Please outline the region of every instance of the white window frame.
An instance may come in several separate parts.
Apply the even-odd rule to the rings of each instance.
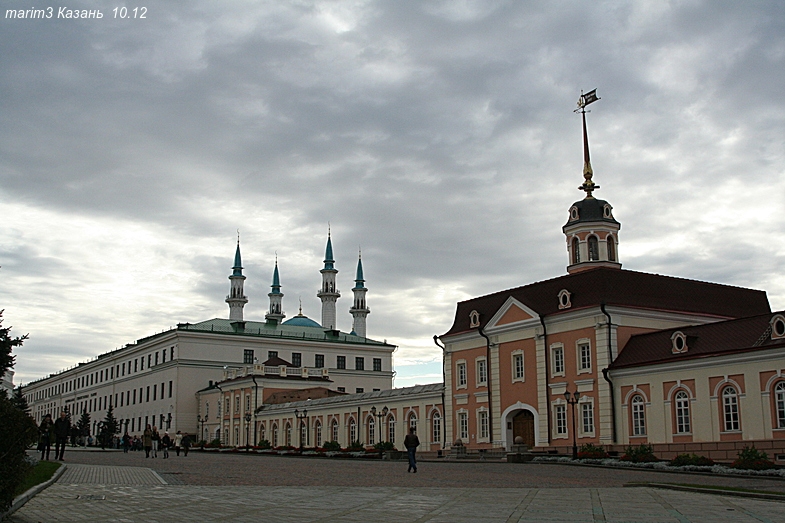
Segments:
[[[568,405],[564,400],[553,402],[554,424],[554,430],[553,439],[565,439],[569,437],[568,413],[567,410]],[[560,431],[560,420],[559,418],[560,412],[563,416],[563,430]]]
[[[684,390],[678,390],[674,395],[674,401],[676,429],[676,435],[684,435],[691,434],[690,399],[689,394]]]
[[[587,399],[579,400],[576,411],[576,415],[580,417],[576,422],[579,428],[578,438],[594,437],[596,432],[596,417],[593,398],[585,398]],[[591,414],[590,419],[591,425],[590,430],[586,430],[586,426],[584,412],[586,408]]]
[[[632,423],[632,436],[637,437],[646,436],[645,402],[644,398],[639,394],[635,394],[630,403],[630,408]]]
[[[457,412],[457,430],[458,438],[466,445],[469,440],[468,411],[464,409],[459,409]]]
[[[513,383],[520,382],[525,382],[525,365],[524,352],[521,348],[511,353],[511,361],[512,381]]]
[[[476,440],[478,443],[489,442],[490,428],[490,421],[487,408],[483,407],[476,410],[477,438]]]
[[[487,358],[484,356],[475,359],[475,368],[476,372],[475,374],[477,387],[487,387],[488,383],[488,373]]]
[[[776,428],[781,429],[785,429],[785,381],[779,381],[774,387],[775,408]]]
[[[739,393],[733,385],[727,385],[722,388],[721,395],[723,418],[723,432],[741,432],[740,416]]]
[[[468,381],[466,363],[466,359],[456,360],[456,389],[463,389],[468,388]]]
[[[339,441],[340,435],[339,436],[340,425],[337,420],[338,419],[333,419],[332,423],[331,424],[331,441]]]
[[[394,415],[390,414],[388,418],[387,423],[388,441],[391,443],[395,443],[395,425],[396,421]]]
[[[433,411],[431,418],[431,435],[432,443],[437,444],[441,443],[441,420],[442,422],[441,414],[437,411]]]
[[[376,422],[373,415],[367,418],[368,440],[368,445],[375,445]]]
[[[591,344],[590,340],[587,337],[576,341],[576,358],[577,374],[592,373],[593,363]],[[588,353],[588,366],[584,367],[583,347],[588,347],[587,351]]]
[[[561,377],[565,376],[565,369],[564,348],[563,344],[559,343],[557,344],[553,344],[550,346],[551,356],[551,377],[561,376]],[[560,364],[561,370],[557,370],[557,364],[558,359]],[[557,354],[560,356],[557,359]]]

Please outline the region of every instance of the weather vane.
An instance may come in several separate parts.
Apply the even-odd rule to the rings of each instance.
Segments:
[[[586,106],[601,99],[596,95],[596,89],[595,89],[584,94],[582,90],[577,103],[578,107],[574,112],[578,112],[582,114],[583,134],[584,156],[584,165],[583,174],[585,181],[578,189],[586,192],[586,198],[593,198],[592,192],[601,187],[592,181],[593,173],[590,162],[590,158],[585,114],[590,111],[585,110]]]

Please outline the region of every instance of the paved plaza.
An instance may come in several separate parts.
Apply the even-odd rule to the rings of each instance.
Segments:
[[[405,463],[189,453],[189,457],[146,459],[140,454],[73,452],[66,454],[68,468],[55,484],[42,491],[7,520],[15,523],[46,522],[113,522],[232,521],[299,522],[306,521],[393,522],[511,522],[519,521],[566,522],[785,522],[785,502],[628,486],[634,482],[698,484],[783,492],[785,483],[781,481],[658,473],[544,464],[461,463],[421,463],[418,475],[405,473]]]

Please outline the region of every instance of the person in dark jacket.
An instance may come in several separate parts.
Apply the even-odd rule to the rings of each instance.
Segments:
[[[153,440],[152,435],[153,437],[153,432],[150,424],[149,423],[143,433],[143,444],[145,452],[145,458],[150,458],[150,452],[152,449]]]
[[[60,413],[60,417],[54,422],[54,431],[56,440],[55,459],[62,461],[64,460],[64,452],[65,448],[71,428],[71,424],[66,412],[64,411]]]
[[[172,440],[168,432],[165,432],[163,437],[161,439],[161,446],[163,453],[163,459],[167,459],[169,456],[169,449],[172,444]]]
[[[41,453],[41,460],[49,460],[51,447],[51,440],[54,430],[54,424],[50,414],[46,414],[39,427],[39,444],[38,449]]]
[[[407,472],[417,472],[417,467],[415,455],[416,449],[420,443],[415,431],[415,427],[410,427],[409,432],[406,436],[404,440],[404,445],[407,450],[409,465]]]
[[[190,437],[188,433],[184,433],[182,439],[181,444],[184,452],[184,456],[187,456],[189,450],[191,446],[191,441]]]

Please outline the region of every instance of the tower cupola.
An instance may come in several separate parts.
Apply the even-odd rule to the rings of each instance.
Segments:
[[[569,274],[594,267],[606,267],[621,268],[618,255],[618,235],[621,225],[613,216],[612,207],[607,201],[596,199],[592,193],[601,187],[594,183],[589,151],[588,137],[586,123],[586,106],[598,100],[596,89],[580,96],[576,112],[582,113],[583,139],[584,163],[583,172],[584,183],[578,188],[586,193],[585,198],[572,204],[567,223],[562,227],[566,237],[569,262],[567,268]]]
[[[230,292],[225,301],[229,306],[230,313],[229,320],[243,322],[243,307],[248,302],[248,298],[244,294],[244,281],[246,278],[242,272],[243,268],[242,266],[239,239],[239,232],[238,237],[233,269],[233,273],[229,276],[230,282]]]
[[[324,267],[320,272],[322,275],[322,285],[317,294],[322,303],[322,327],[326,329],[337,329],[336,303],[340,296],[340,292],[336,289],[336,276],[338,272],[334,267],[333,251],[332,247],[330,231],[328,227],[328,237],[324,262]]]
[[[354,295],[353,298],[353,304],[349,311],[353,318],[353,325],[352,329],[355,334],[361,337],[366,337],[366,318],[370,311],[366,303],[366,297],[367,289],[364,284],[364,280],[362,264],[361,251],[358,260],[355,282],[355,286],[352,290]]]

